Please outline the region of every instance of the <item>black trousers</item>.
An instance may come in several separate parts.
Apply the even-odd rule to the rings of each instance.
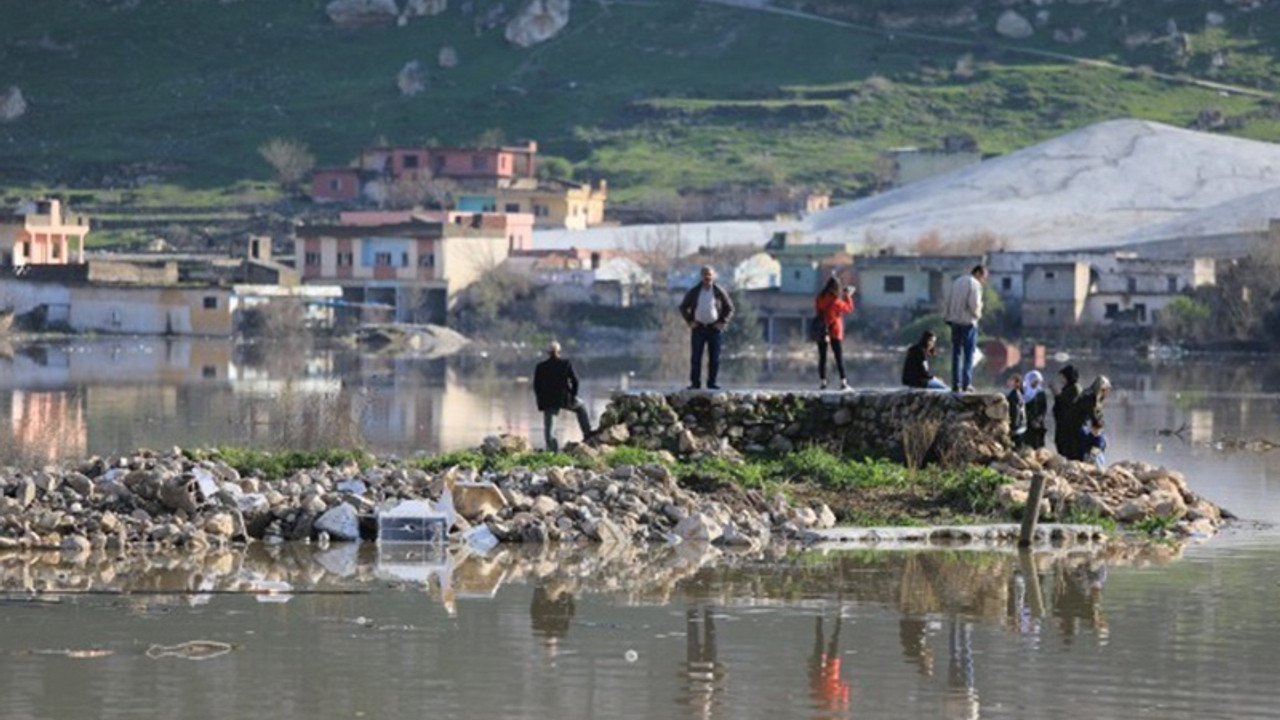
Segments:
[[[827,348],[829,343],[835,362],[835,366],[839,376],[842,380],[846,379],[846,375],[843,360],[843,355],[842,340],[832,338],[829,340],[822,340],[817,342],[818,354],[818,367],[820,380],[825,380],[827,376]]]

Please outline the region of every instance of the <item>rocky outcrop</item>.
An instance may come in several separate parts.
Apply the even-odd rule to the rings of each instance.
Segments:
[[[599,441],[610,444],[628,444],[654,450],[664,449],[681,456],[738,452],[785,451],[814,444],[836,452],[861,454],[915,464],[941,459],[954,463],[990,461],[1004,456],[1008,449],[1007,404],[1002,394],[959,394],[914,390],[890,391],[820,392],[737,392],[616,393],[600,421]]]
[[[438,52],[437,61],[438,66],[445,69],[457,67],[459,63],[459,57],[455,48],[449,44],[441,47]]]
[[[0,96],[0,122],[10,122],[18,119],[26,113],[28,105],[19,87],[10,85]]]
[[[374,24],[390,24],[395,23],[400,13],[395,0],[334,0],[325,7],[325,12],[334,24],[341,26],[356,26]]]
[[[520,47],[529,47],[546,41],[558,34],[568,24],[570,17],[570,0],[533,0],[506,24],[505,36],[508,41]]]
[[[396,84],[402,96],[411,97],[424,91],[426,86],[426,73],[418,59],[406,63],[397,75]]]
[[[438,15],[446,11],[448,6],[448,0],[408,0],[405,5],[403,12],[405,16],[416,16],[421,17]]]

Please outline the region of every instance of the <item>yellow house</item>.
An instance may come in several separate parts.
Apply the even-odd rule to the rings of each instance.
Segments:
[[[468,212],[528,213],[534,215],[534,228],[586,229],[603,223],[605,203],[607,199],[607,182],[602,180],[596,185],[562,180],[534,181],[524,178],[499,183],[497,187],[485,191],[461,194],[458,200],[458,210]]]

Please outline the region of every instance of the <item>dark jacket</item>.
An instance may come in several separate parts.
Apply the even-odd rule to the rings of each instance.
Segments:
[[[1069,458],[1075,458],[1081,424],[1071,427],[1069,416],[1072,412],[1072,408],[1080,397],[1080,386],[1075,383],[1068,383],[1055,397],[1052,410],[1055,422],[1054,442],[1059,455]]]
[[[1084,460],[1088,458],[1090,446],[1084,443],[1082,434],[1087,432],[1084,428],[1095,421],[1101,422],[1103,418],[1103,411],[1097,395],[1091,391],[1086,391],[1068,408],[1065,419],[1067,427],[1073,430],[1076,442],[1072,454],[1062,453],[1070,459],[1079,460]]]
[[[1026,405],[1021,388],[1013,388],[1005,395],[1009,406],[1009,429],[1011,436],[1017,437],[1025,434],[1027,427],[1027,416]]]
[[[1028,431],[1037,431],[1043,433],[1047,426],[1046,421],[1046,417],[1048,410],[1048,403],[1046,393],[1042,391],[1037,393],[1033,399],[1026,403],[1027,419]]]
[[[713,283],[712,288],[716,303],[718,318],[717,325],[722,329],[727,325],[733,314],[735,309],[729,296],[717,283]],[[702,283],[699,283],[687,292],[679,307],[682,317],[688,322],[693,322],[698,300],[698,296],[702,289]]]
[[[550,357],[536,365],[533,384],[538,410],[544,412],[552,412],[572,406],[576,403],[579,383],[571,363],[563,358]]]
[[[907,387],[918,388],[927,388],[929,381],[933,376],[930,370],[927,358],[923,344],[917,343],[908,348],[902,371],[902,384]]]

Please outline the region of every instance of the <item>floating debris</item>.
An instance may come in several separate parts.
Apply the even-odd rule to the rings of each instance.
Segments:
[[[114,650],[109,650],[96,648],[80,649],[71,649],[40,649],[30,650],[27,654],[35,655],[60,656],[75,659],[95,659],[110,656],[115,654]]]
[[[230,644],[218,641],[202,640],[194,640],[171,646],[153,644],[146,651],[146,657],[153,659],[172,657],[190,660],[206,660],[230,653],[235,647]]]

